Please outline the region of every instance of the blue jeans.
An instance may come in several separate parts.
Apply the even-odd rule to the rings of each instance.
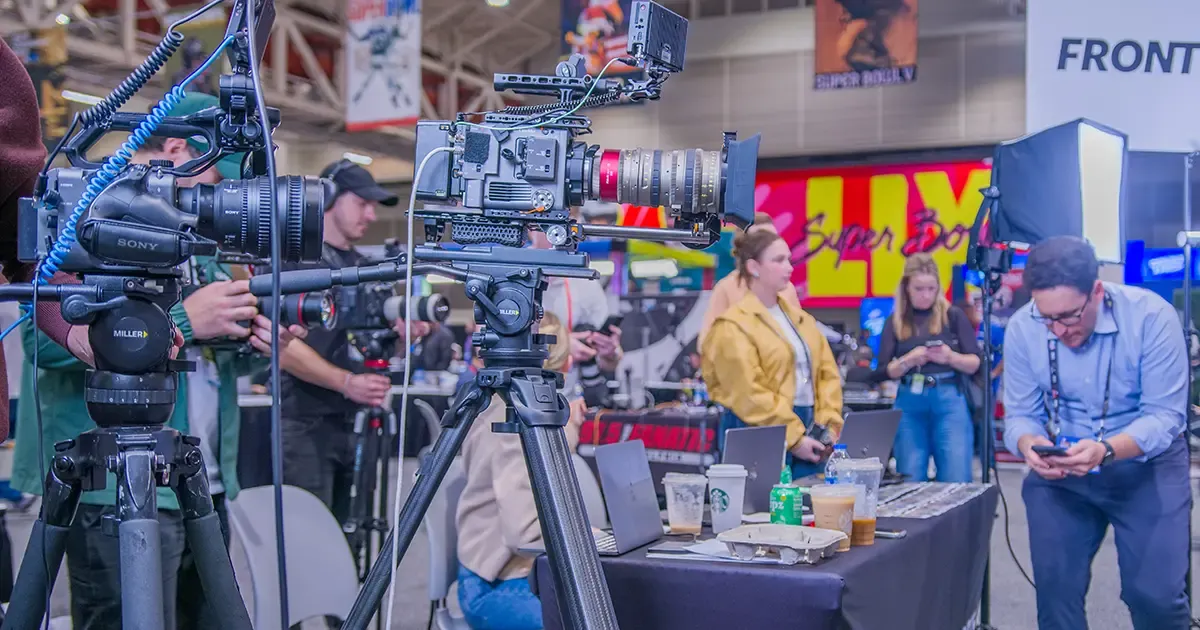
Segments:
[[[458,596],[461,609],[468,624],[474,630],[542,630],[541,603],[532,591],[527,577],[489,582],[461,565],[458,572]]]
[[[785,456],[785,464],[791,466],[793,480],[824,471],[824,463],[818,463],[806,462],[795,458],[789,451]],[[749,426],[738,418],[732,411],[726,409],[722,416],[717,436],[717,450],[723,452],[725,432],[730,429],[744,428]],[[794,411],[800,418],[807,429],[811,427],[814,419],[812,407],[795,407]]]
[[[903,413],[893,448],[898,472],[907,476],[914,481],[928,480],[928,462],[931,454],[935,460],[937,482],[971,482],[974,438],[974,429],[966,399],[954,381],[926,387],[921,394],[913,394],[909,385],[900,385],[895,405]]]
[[[1049,482],[1031,471],[1024,481],[1022,493],[1027,509],[1033,577],[1037,585],[1038,627],[1042,630],[1072,630],[1086,628],[1085,600],[1091,578],[1091,564],[1111,523],[1114,530],[1121,582],[1121,598],[1129,608],[1135,630],[1186,630],[1191,622],[1185,583],[1189,563],[1191,494],[1189,483],[1189,457],[1185,439],[1177,439],[1163,454],[1147,462],[1119,461],[1104,467],[1098,473]]]

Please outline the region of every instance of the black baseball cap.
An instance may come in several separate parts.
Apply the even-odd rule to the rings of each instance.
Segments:
[[[396,206],[399,202],[398,196],[380,187],[370,173],[364,168],[344,158],[328,166],[321,172],[321,177],[331,179],[336,185],[338,195],[347,192],[351,192],[364,199],[387,206]]]

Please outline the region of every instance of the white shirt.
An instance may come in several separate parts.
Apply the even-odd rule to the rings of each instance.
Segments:
[[[796,383],[796,390],[794,398],[794,406],[812,407],[815,403],[815,396],[811,380],[811,363],[807,346],[799,336],[793,324],[779,306],[775,305],[769,308],[769,312],[782,330],[785,338],[793,347],[795,359]]]

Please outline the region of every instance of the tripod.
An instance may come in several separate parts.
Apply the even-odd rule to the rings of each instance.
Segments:
[[[376,535],[382,541],[384,533],[391,529],[386,517],[388,493],[390,450],[398,431],[397,419],[390,405],[391,395],[383,407],[362,408],[356,413],[353,424],[356,441],[349,516],[342,525],[355,560],[360,583],[366,579]],[[396,333],[389,331],[360,331],[351,334],[352,342],[364,357],[364,366],[372,373],[387,376],[389,372],[387,357],[394,353]]]
[[[194,552],[202,584],[221,628],[250,630],[251,624],[239,591],[210,494],[199,440],[164,426],[174,410],[179,371],[191,370],[191,363],[168,359],[175,330],[166,311],[180,298],[179,272],[142,272],[137,276],[99,275],[85,276],[83,285],[51,287],[10,287],[1,295],[11,298],[61,298],[64,318],[72,324],[87,324],[97,369],[88,371],[85,389],[88,412],[98,427],[57,445],[47,474],[43,506],[33,526],[3,629],[24,630],[38,627],[46,612],[46,603],[64,556],[68,535],[83,491],[105,489],[108,473],[115,474],[117,514],[105,523],[106,531],[119,536],[122,616],[122,628],[154,630],[165,628],[160,540],[156,498],[156,487],[171,487],[179,501],[188,543]]]
[[[387,538],[342,628],[364,630],[380,604],[394,568],[405,554],[438,487],[460,449],[475,419],[498,394],[506,405],[506,421],[493,424],[492,431],[520,434],[557,594],[565,604],[565,625],[573,630],[612,630],[618,627],[583,505],[563,428],[571,415],[567,402],[557,391],[563,375],[542,369],[550,339],[531,330],[542,314],[541,298],[549,276],[596,278],[584,255],[552,250],[535,250],[504,247],[467,247],[457,250],[420,247],[414,258],[450,265],[420,265],[420,273],[435,273],[465,280],[467,296],[476,302],[475,319],[486,327],[473,338],[485,363],[474,381],[461,389],[441,422],[443,429],[418,472],[416,482],[392,533]]]

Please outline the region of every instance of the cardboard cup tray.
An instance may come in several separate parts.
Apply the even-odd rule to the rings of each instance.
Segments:
[[[733,556],[743,560],[748,560],[761,556],[779,558],[781,564],[792,565],[799,563],[816,564],[823,558],[835,556],[839,542],[847,537],[845,533],[839,531],[802,526],[779,524],[751,524],[738,527],[718,534],[717,539],[726,545]]]

